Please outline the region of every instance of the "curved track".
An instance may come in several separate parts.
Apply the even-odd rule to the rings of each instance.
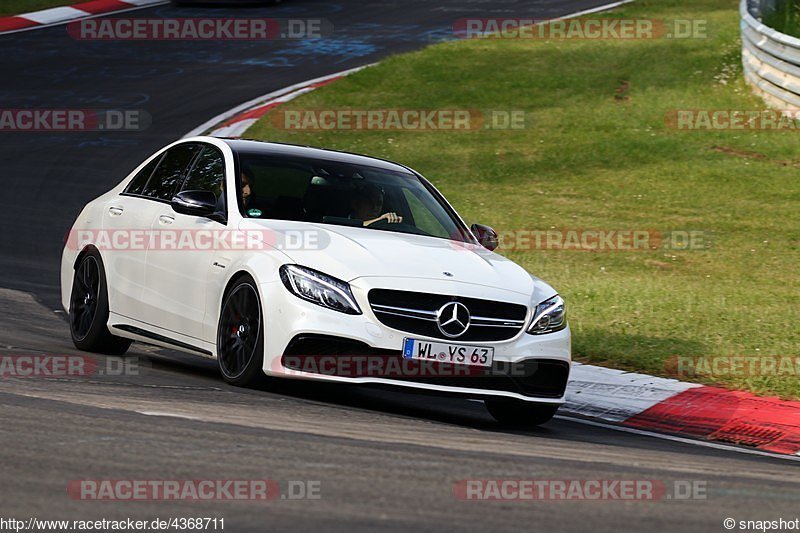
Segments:
[[[643,437],[561,420],[531,432],[498,431],[481,403],[359,388],[343,388],[286,382],[267,392],[230,388],[219,379],[213,362],[135,345],[128,359],[139,366],[135,375],[117,377],[0,379],[0,467],[4,516],[79,519],[186,516],[223,516],[230,531],[273,529],[376,530],[517,530],[522,529],[722,531],[722,519],[793,519],[798,496],[793,463]],[[2,197],[0,249],[0,337],[0,354],[74,354],[65,323],[58,318],[58,264],[62,236],[83,204],[118,181],[149,153],[217,114],[260,94],[450,37],[453,19],[468,16],[509,16],[549,18],[599,5],[604,2],[547,0],[378,2],[291,0],[276,8],[249,8],[245,15],[327,18],[336,26],[334,38],[321,43],[284,42],[226,43],[90,43],[73,41],[62,26],[0,37],[0,57],[5,73],[0,92],[4,108],[142,108],[153,116],[153,125],[142,133],[0,133]],[[68,480],[95,478],[320,480],[322,499],[260,503],[110,503],[73,501],[64,492]],[[707,500],[646,502],[466,502],[453,498],[453,483],[471,478],[608,479],[689,480],[707,483]],[[241,16],[241,10],[159,7],[133,12],[135,17]]]

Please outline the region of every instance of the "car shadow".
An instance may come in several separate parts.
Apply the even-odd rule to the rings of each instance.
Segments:
[[[454,395],[402,389],[389,386],[327,383],[296,379],[269,378],[264,385],[254,389],[237,388],[226,384],[219,375],[216,362],[169,350],[160,350],[146,354],[153,368],[182,374],[214,382],[214,386],[235,394],[250,395],[270,394],[330,405],[433,422],[440,424],[483,431],[501,435],[528,436],[562,442],[577,442],[673,451],[677,448],[691,445],[626,434],[621,440],[621,434],[609,428],[590,427],[580,423],[574,416],[564,420],[557,414],[555,420],[538,427],[522,428],[510,428],[497,423],[486,409],[482,401]],[[633,336],[624,336],[631,347],[644,347],[658,365],[670,357],[658,353],[662,348],[687,353],[703,353],[702,345],[696,342]],[[692,453],[703,455],[721,455],[726,451],[691,446]],[[612,346],[621,343],[623,335],[611,340]],[[601,338],[609,339],[607,333]]]

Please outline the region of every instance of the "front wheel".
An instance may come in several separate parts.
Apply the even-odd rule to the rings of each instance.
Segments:
[[[243,277],[224,296],[218,327],[217,342],[217,357],[220,371],[225,381],[233,385],[243,387],[255,387],[264,383],[267,379],[262,368],[264,351],[263,320],[259,295],[254,282],[251,277]]]
[[[490,414],[500,423],[505,426],[516,427],[531,427],[541,425],[551,420],[558,410],[559,406],[536,404],[514,399],[488,399],[484,402]]]
[[[131,344],[130,340],[115,336],[108,331],[107,324],[109,314],[108,293],[102,260],[97,252],[87,252],[78,264],[75,270],[70,298],[69,317],[69,323],[72,340],[75,347],[81,350],[111,355],[121,355],[125,353]]]

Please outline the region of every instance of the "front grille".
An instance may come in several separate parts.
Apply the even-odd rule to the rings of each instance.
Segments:
[[[559,398],[563,396],[567,383],[569,371],[569,365],[563,361],[553,360],[532,359],[515,364],[495,363],[492,368],[483,370],[477,376],[474,368],[465,370],[473,375],[454,377],[409,377],[408,380],[432,385],[453,386],[477,389],[514,392],[531,397]]]
[[[548,359],[528,359],[518,363],[495,362],[492,368],[470,367],[432,361],[404,360],[400,351],[373,348],[362,342],[335,337],[316,335],[299,335],[289,343],[282,359],[283,364],[287,369],[344,377],[372,377],[444,386],[520,393],[527,397],[560,398],[565,393],[569,372],[569,364],[564,361]],[[345,364],[339,366],[323,360],[327,357],[346,358]],[[374,364],[376,358],[381,360],[381,364]]]
[[[499,341],[511,339],[524,327],[527,308],[523,305],[472,298],[384,289],[372,289],[368,295],[372,310],[381,323],[391,328],[422,336],[442,339],[462,341]],[[447,302],[460,302],[466,306],[471,316],[469,328],[457,338],[444,336],[437,325],[437,311]]]

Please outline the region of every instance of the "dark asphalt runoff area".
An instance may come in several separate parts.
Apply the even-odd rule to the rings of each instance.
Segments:
[[[123,361],[97,356],[96,362],[106,375],[0,379],[0,518],[82,520],[114,519],[225,518],[225,531],[726,531],[722,520],[792,520],[800,515],[796,463],[621,432],[561,418],[530,432],[500,430],[480,402],[373,389],[338,387],[292,381],[273,383],[268,390],[244,390],[227,386],[218,376],[215,362],[135,344]],[[242,42],[80,42],[69,37],[64,26],[0,36],[1,94],[3,108],[143,109],[152,116],[152,125],[142,132],[0,133],[2,199],[0,256],[0,355],[76,354],[58,304],[58,272],[62,238],[83,204],[117,183],[150,153],[231,107],[287,85],[361,65],[452,37],[452,22],[462,16],[551,18],[596,6],[604,2],[547,0],[341,1],[289,0],[276,7],[235,9],[161,6],[132,12],[135,17],[228,17],[325,18],[336,31],[322,42],[300,41]],[[78,500],[67,494],[70,482],[89,479],[142,480],[275,479],[285,497],[292,486],[318,487],[319,498],[267,501],[170,502],[158,501],[111,502]],[[589,480],[650,480],[668,491],[656,501],[467,501],[456,497],[459,481],[490,479]],[[690,498],[683,498],[677,487],[695,486]]]

